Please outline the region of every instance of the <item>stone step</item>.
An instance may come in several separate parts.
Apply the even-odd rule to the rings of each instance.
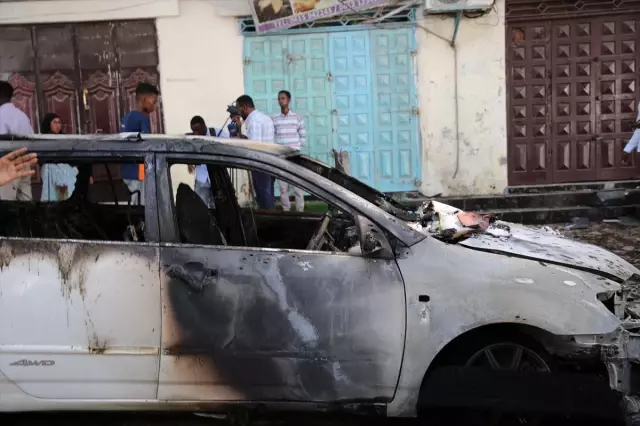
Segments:
[[[480,211],[477,213],[486,214],[492,214],[498,219],[514,223],[535,224],[570,223],[573,218],[588,218],[590,221],[597,222],[607,219],[614,219],[624,216],[636,216],[640,211],[640,204],[636,205],[622,206],[611,206],[591,207],[587,206],[539,208],[515,209],[499,209],[488,211]]]
[[[529,209],[549,207],[564,207],[585,206],[589,207],[612,206],[620,206],[640,204],[640,190],[629,190],[619,189],[617,190],[557,192],[547,193],[513,194],[501,196],[479,196],[435,198],[436,200],[467,211],[488,211],[514,209]],[[414,206],[420,206],[427,198],[406,198],[401,200],[403,203]]]
[[[569,222],[576,217],[583,217],[593,221],[600,221],[604,219],[612,219],[626,215],[637,215],[640,211],[640,190],[632,189],[616,189],[596,191],[574,191],[539,193],[510,194],[502,196],[479,196],[440,198],[436,200],[463,210],[484,213],[491,213],[505,221],[528,224],[536,224]],[[417,207],[427,199],[403,199],[402,202]]]
[[[612,181],[590,182],[540,185],[535,185],[511,187],[507,188],[507,194],[516,194],[561,192],[584,191],[594,191],[618,189],[640,189],[640,180],[628,180],[624,181]]]

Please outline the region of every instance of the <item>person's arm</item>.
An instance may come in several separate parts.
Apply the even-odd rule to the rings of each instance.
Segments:
[[[304,119],[301,115],[299,118],[298,127],[298,134],[300,139],[300,143],[301,147],[305,147],[307,139]]]

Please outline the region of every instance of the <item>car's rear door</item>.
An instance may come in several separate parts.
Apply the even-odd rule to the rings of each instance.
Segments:
[[[371,259],[355,254],[298,249],[264,248],[266,241],[250,246],[236,243],[232,235],[226,245],[181,243],[180,232],[197,237],[208,232],[195,203],[188,221],[176,219],[171,191],[162,191],[159,195],[162,242],[161,247],[163,327],[159,398],[168,400],[251,401],[336,401],[340,400],[383,401],[393,399],[400,369],[405,331],[404,288],[399,270],[394,259]],[[168,172],[183,163],[207,162],[215,157],[202,158],[176,155],[167,157],[165,166],[158,157],[158,179],[161,186],[170,185]],[[226,222],[234,208],[216,217]],[[317,187],[308,183],[302,188],[316,194]],[[292,175],[279,171],[278,177],[294,180]],[[236,198],[222,192],[223,199]],[[225,165],[231,167],[240,166],[231,161]],[[191,230],[177,229],[189,225]],[[179,211],[185,206],[174,206]]]
[[[0,379],[1,399],[20,401],[12,397],[27,395],[42,399],[140,400],[156,399],[161,325],[160,306],[158,229],[155,190],[155,178],[152,173],[147,179],[146,208],[141,206],[127,210],[127,206],[89,204],[76,200],[44,204],[0,202],[2,236],[0,240]],[[145,222],[144,241],[123,242],[127,224]],[[94,152],[78,153],[77,157],[90,164],[108,164],[112,157]],[[146,165],[153,171],[153,155],[146,155]],[[72,157],[59,159],[59,163],[72,163]],[[130,159],[144,161],[145,157],[141,154]],[[78,180],[89,178],[88,172]],[[76,192],[82,184],[76,183]],[[44,160],[47,155],[38,153]]]

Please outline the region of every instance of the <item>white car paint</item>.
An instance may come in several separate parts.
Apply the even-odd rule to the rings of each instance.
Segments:
[[[3,239],[0,243],[0,382],[0,411],[10,411],[30,406],[35,400],[27,401],[28,397],[77,400],[83,399],[156,399],[161,326],[158,251],[154,246],[137,244],[134,252],[126,243],[104,243],[45,240]],[[15,400],[22,400],[24,404],[15,404]]]

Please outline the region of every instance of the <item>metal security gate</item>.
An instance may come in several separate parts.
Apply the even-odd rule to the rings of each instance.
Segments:
[[[245,90],[257,102],[257,108],[270,114],[276,114],[279,110],[276,97],[279,90],[286,89],[292,93],[293,101],[292,109],[304,116],[307,129],[308,142],[304,152],[326,163],[332,163],[331,149],[347,151],[350,155],[351,175],[385,192],[414,191],[419,185],[420,169],[418,109],[414,76],[415,28],[411,27],[376,29],[336,28],[322,28],[322,32],[293,33],[245,37]]]
[[[630,125],[636,120],[639,97],[638,89],[638,35],[640,31],[640,14],[623,14],[603,16],[592,8],[587,16],[580,17],[580,11],[568,11],[566,7],[555,11],[564,18],[530,21],[531,15],[535,10],[518,9],[524,2],[514,1],[512,5],[510,20],[507,30],[508,117],[509,185],[521,185],[606,180],[640,179],[640,156],[627,155],[622,150],[632,131]]]

